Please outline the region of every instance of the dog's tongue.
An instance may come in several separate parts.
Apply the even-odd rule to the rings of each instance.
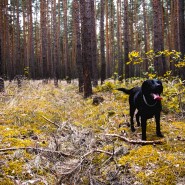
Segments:
[[[153,94],[154,101],[155,100],[160,100],[158,101],[162,100],[162,97],[158,94]]]

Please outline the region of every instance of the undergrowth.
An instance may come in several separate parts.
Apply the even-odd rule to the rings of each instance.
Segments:
[[[104,84],[93,89],[94,93],[93,98],[83,99],[82,95],[78,93],[78,88],[76,82],[69,84],[61,81],[58,88],[54,87],[53,82],[45,84],[40,81],[24,81],[20,89],[15,82],[6,82],[5,86],[6,92],[0,95],[0,184],[71,184],[77,184],[81,185],[92,184],[141,184],[145,185],[152,184],[162,184],[166,185],[177,184],[184,184],[185,180],[185,149],[184,145],[185,135],[185,124],[184,120],[185,102],[185,93],[184,82],[177,78],[171,79],[162,79],[164,87],[163,100],[163,111],[161,119],[162,131],[166,137],[161,140],[161,144],[146,145],[129,143],[122,140],[118,137],[111,137],[111,134],[116,134],[132,140],[136,140],[140,141],[141,135],[141,129],[138,127],[135,133],[131,132],[129,126],[129,114],[128,95],[119,92],[115,89],[122,86],[130,88],[142,84],[143,79],[132,79],[125,83],[107,81]],[[148,120],[147,131],[147,140],[154,141],[159,139],[155,134],[155,128],[154,119]],[[103,101],[95,105],[93,103],[94,97],[101,97]]]

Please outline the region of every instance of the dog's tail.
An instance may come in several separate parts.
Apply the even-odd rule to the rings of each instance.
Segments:
[[[130,94],[131,90],[132,89],[119,88],[115,89],[123,92],[127,94]]]

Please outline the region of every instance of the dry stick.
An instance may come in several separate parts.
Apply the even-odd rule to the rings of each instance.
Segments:
[[[96,149],[91,151],[90,151],[85,154],[81,157],[83,159],[89,155],[91,155],[91,154],[96,152],[97,153],[104,153],[108,155],[111,155],[112,157],[113,153],[106,151],[98,149]]]
[[[123,140],[124,141],[125,141],[132,144],[146,144],[144,145],[151,144],[160,144],[164,141],[159,140],[149,141],[138,140],[140,141],[136,140],[131,140],[125,137],[121,136],[117,134],[105,134],[105,136],[117,137]]]
[[[0,149],[0,152],[14,151],[17,150],[32,150],[36,152],[48,152],[49,153],[61,155],[65,157],[69,157],[72,155],[64,153],[60,151],[56,151],[39,148],[31,147],[22,147],[18,148],[14,147],[11,148],[6,148]]]
[[[57,127],[59,128],[61,126],[56,123],[50,120],[44,116],[42,115],[43,118],[49,122],[53,124]]]
[[[81,160],[79,160],[79,163],[72,169],[68,172],[62,173],[62,175],[69,175],[79,168],[84,160],[86,159],[86,157],[94,153],[104,153],[108,155],[111,155],[112,158],[113,154],[113,153],[98,149],[94,149],[96,150],[92,150],[88,152],[82,156],[81,155]]]

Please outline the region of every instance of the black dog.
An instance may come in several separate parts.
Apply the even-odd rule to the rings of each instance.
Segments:
[[[153,80],[148,80],[144,81],[141,87],[135,87],[131,89],[119,88],[117,90],[125,92],[125,93],[130,95],[129,97],[130,111],[130,115],[131,129],[133,132],[135,131],[133,119],[136,108],[138,111],[136,117],[137,125],[140,126],[140,119],[141,117],[142,136],[142,140],[146,140],[146,125],[147,119],[151,118],[155,115],[156,125],[156,132],[157,136],[162,137],[164,137],[163,136],[160,130],[160,113],[162,109],[160,93],[161,94],[163,91],[162,81],[155,79]]]

